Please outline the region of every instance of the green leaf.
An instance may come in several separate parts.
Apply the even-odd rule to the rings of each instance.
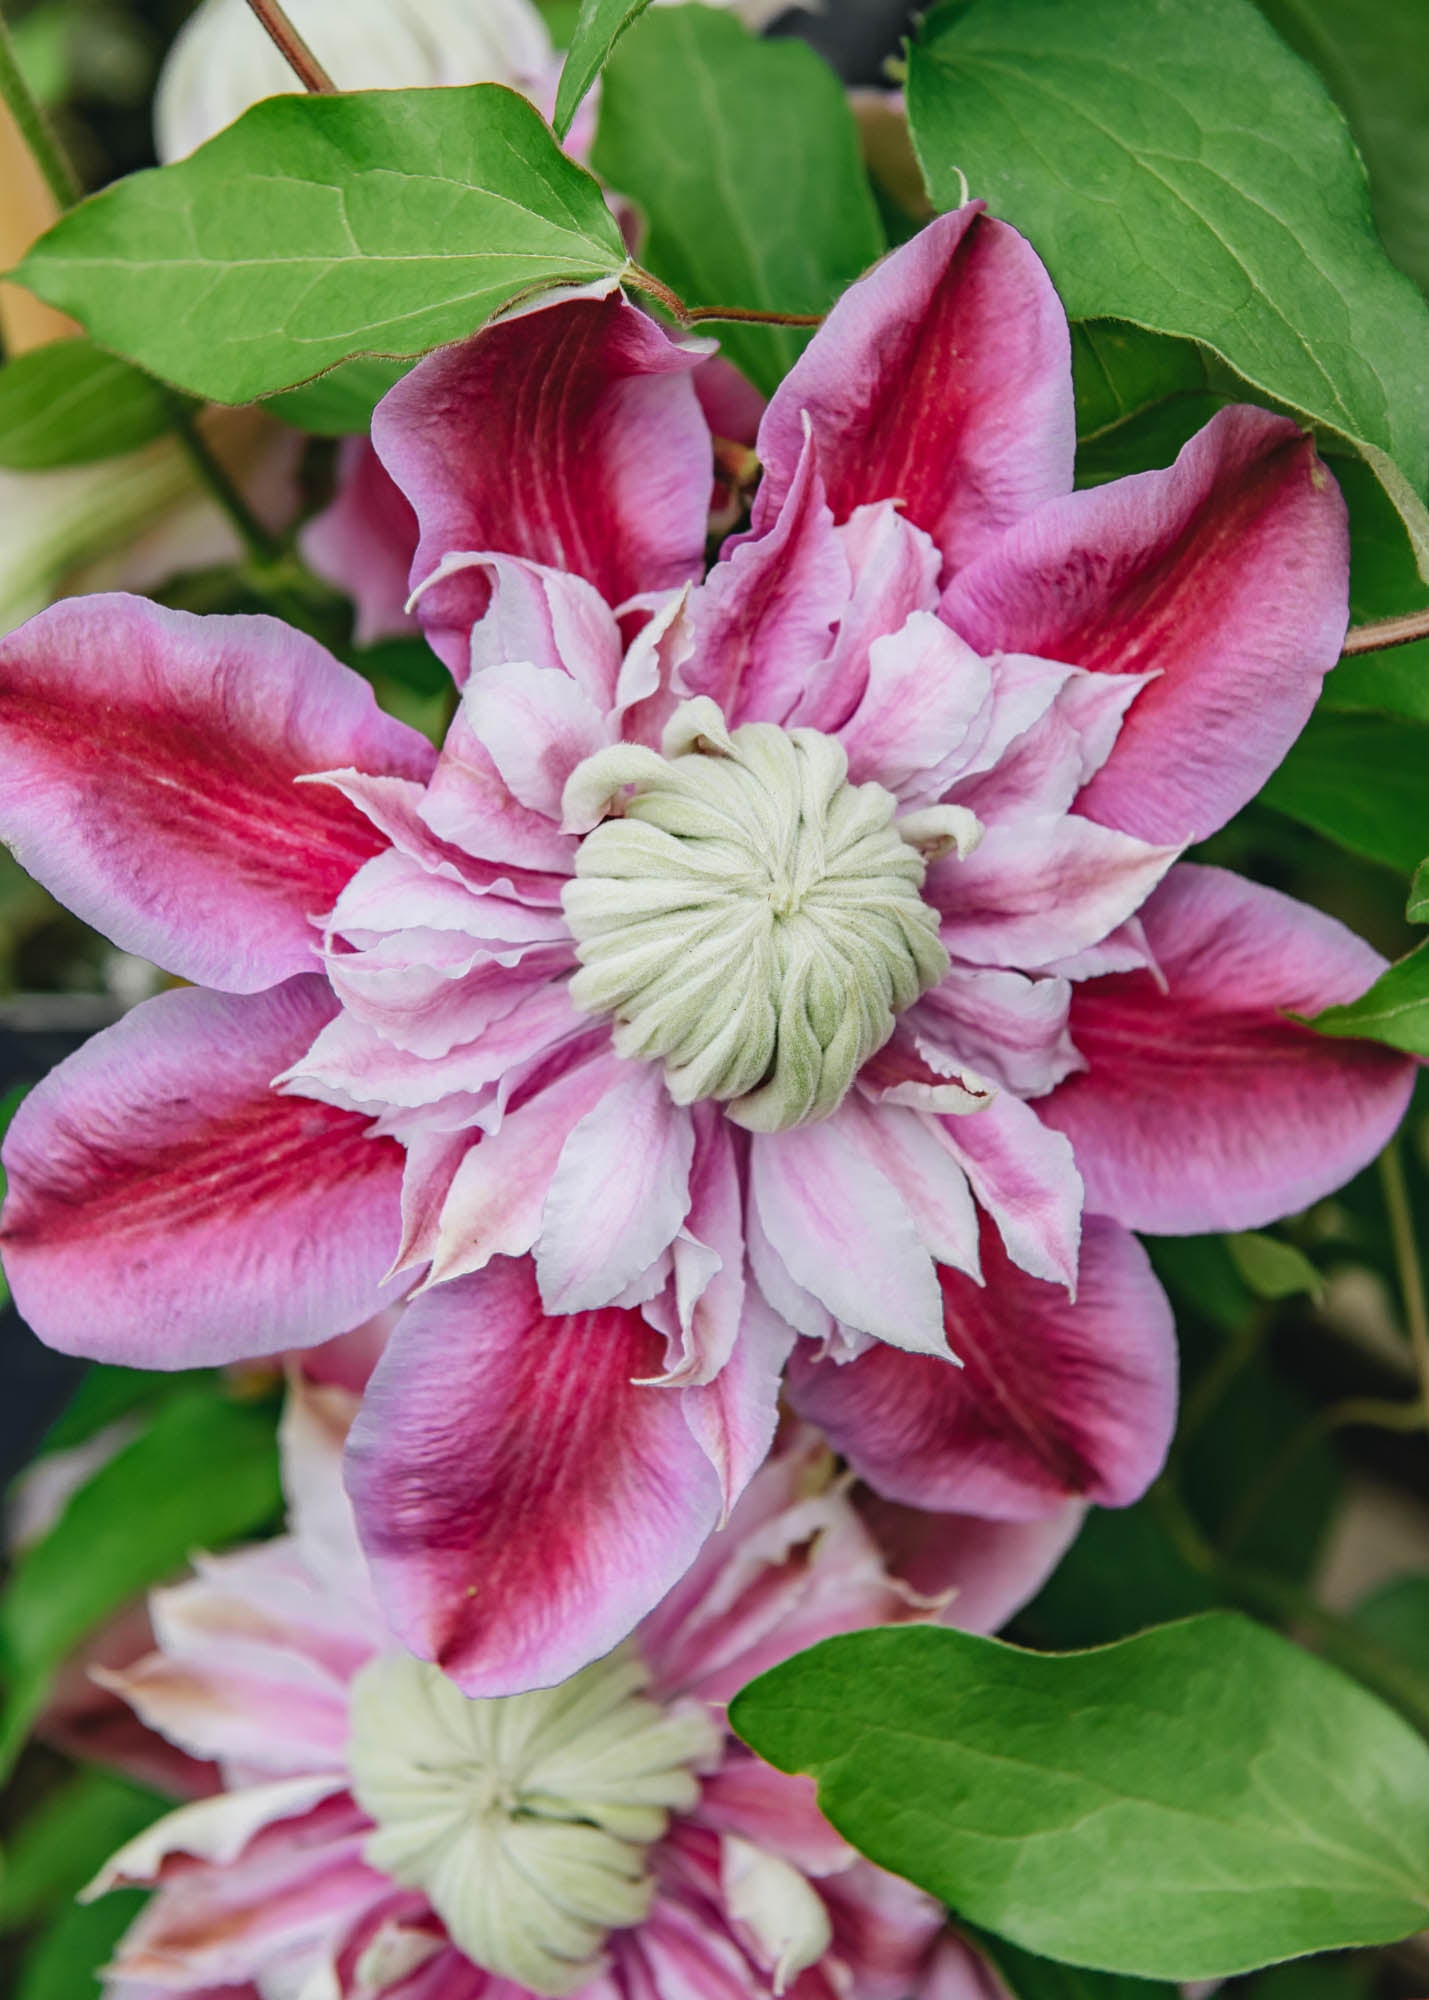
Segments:
[[[0,371],[0,468],[28,471],[95,462],[138,449],[170,429],[173,408],[171,393],[131,364],[103,352],[83,337],[55,341],[13,358]]]
[[[1258,795],[1263,803],[1316,830],[1352,852],[1410,876],[1429,847],[1429,724],[1365,714],[1316,711],[1285,760]]]
[[[1347,1005],[1330,1007],[1312,1018],[1309,1024],[1319,1032],[1334,1037],[1368,1038],[1415,1055],[1429,1056],[1429,941],[1387,969],[1362,997]]]
[[[1429,923],[1429,860],[1421,861],[1415,872],[1406,907],[1407,920],[1414,923]]]
[[[1365,176],[1342,119],[1318,79],[1273,33],[1247,0],[1204,0],[1192,9],[1138,0],[977,0],[977,5],[934,10],[911,54],[908,92],[911,129],[936,204],[956,207],[968,186],[1029,237],[1045,259],[1072,319],[1114,318],[1199,341],[1260,392],[1351,440],[1372,462],[1413,530],[1422,565],[1429,565],[1429,514],[1423,505],[1429,456],[1429,372],[1423,367],[1429,306],[1384,254],[1371,220]]]
[[[1317,1300],[1325,1290],[1323,1276],[1307,1256],[1292,1244],[1260,1232],[1249,1232],[1226,1237],[1227,1246],[1236,1269],[1249,1288],[1257,1297],[1268,1300],[1279,1300],[1303,1293]]]
[[[865,1855],[927,1889],[963,1918],[1041,1956],[1101,1970],[1176,1981],[1228,1976],[1284,1957],[1399,1939],[1422,1927],[1429,1912],[1429,1747],[1392,1710],[1329,1666],[1263,1627],[1231,1614],[1211,1613],[1091,1652],[1045,1656],[951,1630],[909,1626],[834,1637],[760,1677],[735,1698],[730,1717],[741,1736],[779,1769],[814,1774],[825,1814]]]
[[[576,112],[609,57],[618,39],[640,17],[650,0],[582,0],[559,81],[553,123],[556,135],[564,141]]]
[[[729,15],[698,5],[650,10],[621,44],[604,77],[594,164],[610,185],[639,204],[649,228],[640,257],[688,303],[810,313],[822,312],[884,249],[883,231],[862,165],[856,128],[838,80],[810,48],[795,40],[756,40]],[[810,339],[808,330],[731,324],[718,327],[722,350],[763,390],[770,393]]]
[[[98,1769],[75,1772],[42,1799],[40,1805],[8,1835],[4,1875],[0,1879],[0,1932],[29,1927],[78,1893],[117,1850],[170,1808],[170,1803],[116,1775]]]
[[[106,1618],[144,1591],[176,1574],[196,1549],[221,1545],[260,1529],[276,1516],[282,1503],[272,1414],[196,1389],[175,1396],[157,1411],[144,1431],[106,1463],[74,1494],[51,1532],[21,1554],[0,1603],[0,1660],[7,1696],[0,1722],[0,1773],[8,1770],[46,1696],[53,1674],[69,1653]]]
[[[618,227],[592,177],[561,153],[539,113],[523,97],[496,84],[449,89],[383,90],[348,95],[268,98],[181,163],[132,175],[71,210],[32,249],[15,275],[41,297],[77,318],[97,340],[178,386],[221,402],[241,402],[292,387],[356,355],[412,356],[470,333],[497,312],[553,285],[615,280],[628,263]]]
[[[1362,461],[1336,455],[1330,463],[1349,507],[1351,539],[1351,625],[1429,608],[1429,586],[1421,579],[1405,528],[1387,495]],[[1399,647],[1343,658],[1327,678],[1319,705],[1323,709],[1378,710],[1429,722],[1429,640],[1419,640]]]
[[[146,1900],[145,1891],[113,1891],[94,1904],[69,1906],[22,1960],[10,2000],[100,2000],[101,1972]]]
[[[1294,49],[1315,65],[1343,110],[1368,168],[1375,220],[1390,255],[1423,287],[1429,290],[1429,80],[1423,0],[1259,0],[1263,11]]]
[[[346,362],[316,380],[268,399],[264,407],[296,428],[317,436],[367,435],[376,406],[393,386],[409,371],[412,361],[360,359]]]
[[[1014,2000],[1162,2000],[1178,2000],[1172,1989],[1164,1984],[1059,1964],[1021,1950],[1001,1938],[977,1936],[972,1942],[990,1959]]]

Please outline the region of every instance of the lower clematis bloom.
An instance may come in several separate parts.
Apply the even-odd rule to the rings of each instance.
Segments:
[[[266,620],[190,619],[127,599],[58,606],[0,647],[0,826],[32,873],[118,941],[204,986],[142,1006],[34,1091],[10,1130],[4,1251],[20,1309],[54,1345],[151,1367],[232,1358],[264,1327],[292,1346],[325,1339],[420,1285],[375,1375],[350,1446],[350,1482],[385,1608],[408,1645],[481,1695],[557,1680],[615,1645],[685,1570],[768,1451],[780,1385],[888,1499],[1018,1521],[1137,1497],[1162,1461],[1175,1403],[1170,1311],[1131,1233],[1252,1228],[1321,1196],[1372,1157],[1402,1116],[1413,1066],[1380,1046],[1323,1040],[1288,1018],[1361,993],[1382,961],[1338,924],[1269,890],[1176,858],[1250,799],[1303,725],[1347,625],[1344,507],[1306,435],[1264,411],[1222,410],[1168,468],[1075,493],[1067,322],[1030,246],[974,203],[933,223],[848,291],[764,411],[752,524],[701,574],[713,465],[694,375],[708,348],[674,340],[616,293],[544,303],[420,364],[380,406],[373,443],[417,525],[417,610],[463,693],[441,751],[375,710],[365,686],[308,640]]]
[[[114,1857],[90,1893],[122,1883],[157,1884],[157,1892],[119,1946],[106,1988],[111,2000],[234,1991],[357,2000],[476,2000],[479,1995],[752,2000],[789,1991],[801,2000],[979,2000],[984,1975],[930,1898],[859,1860],[818,1814],[812,1784],[768,1768],[729,1735],[724,1705],[752,1676],[824,1635],[930,1613],[928,1604],[895,1577],[816,1434],[793,1432],[755,1477],[730,1522],[675,1591],[618,1650],[551,1690],[473,1701],[432,1666],[394,1649],[380,1618],[340,1484],[342,1431],[353,1402],[341,1390],[295,1387],[283,1425],[292,1530],[287,1538],[202,1563],[195,1580],[156,1594],[151,1615],[159,1649],[103,1683],[188,1756],[216,1761],[224,1788],[162,1818]],[[1005,1615],[1046,1565],[1026,1533],[946,1522],[934,1539],[943,1596],[968,1584],[973,1618]]]

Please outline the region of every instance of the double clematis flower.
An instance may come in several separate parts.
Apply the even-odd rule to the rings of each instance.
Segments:
[[[703,575],[712,452],[693,375],[707,348],[675,340],[616,293],[546,302],[422,363],[380,406],[373,442],[418,525],[417,608],[462,697],[441,751],[375,709],[365,685],[308,639],[265,620],[187,617],[122,597],[58,605],[0,647],[0,826],[26,866],[92,923],[203,989],[162,994],[87,1047],[30,1096],[9,1136],[5,1255],[18,1302],[41,1336],[66,1350],[168,1367],[326,1339],[417,1286],[353,1430],[348,1477],[384,1607],[406,1644],[480,1696],[551,1684],[613,1647],[681,1576],[769,1451],[780,1389],[887,1498],[1016,1521],[1136,1498],[1161,1463],[1173,1416],[1174,1352],[1168,1306],[1133,1235],[1255,1227],[1336,1187],[1386,1142],[1407,1103],[1411,1064],[1379,1046],[1319,1039],[1289,1018],[1360,994],[1382,962],[1338,924],[1269,890],[1176,858],[1250,799],[1300,730],[1346,630],[1347,542],[1340,494],[1294,425],[1249,407],[1223,410],[1168,468],[1076,494],[1067,322],[1030,246],[975,205],[937,220],[848,291],[765,411],[753,520]]]
[[[811,1782],[773,1771],[731,1737],[724,1706],[752,1676],[818,1639],[865,1625],[934,1615],[931,1603],[899,1578],[816,1433],[793,1430],[754,1478],[730,1521],[675,1590],[617,1651],[551,1690],[471,1700],[438,1671],[391,1646],[340,1487],[342,1433],[352,1401],[340,1390],[295,1386],[283,1426],[291,1531],[285,1538],[202,1563],[197,1577],[153,1598],[154,1653],[101,1679],[157,1734],[218,1772],[222,1788],[165,1816],[116,1855],[90,1893],[121,1884],[157,1885],[110,1967],[108,2000],[160,2000],[163,1994],[289,1995],[336,2000],[524,2000],[528,1995],[620,2000],[679,1993],[695,2000],[984,2000],[993,1983],[929,1897],[860,1860],[819,1815]],[[981,1625],[1006,1615],[1046,1563],[1026,1532],[910,1521],[946,1606],[935,1614]]]

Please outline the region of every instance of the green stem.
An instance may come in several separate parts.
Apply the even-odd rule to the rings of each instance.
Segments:
[[[9,29],[0,14],[0,99],[10,111],[24,143],[60,208],[68,209],[82,198],[83,188],[69,161],[52,132],[47,119],[21,71]]]
[[[204,438],[190,410],[175,399],[171,405],[171,418],[174,431],[198,478],[231,522],[243,543],[251,562],[261,567],[274,563],[282,553],[281,544],[259,521],[242,497],[233,481]]]
[[[1213,1583],[1223,1596],[1247,1610],[1279,1623],[1299,1627],[1310,1637],[1321,1654],[1396,1707],[1423,1734],[1429,1737],[1429,1681],[1369,1634],[1329,1610],[1302,1589],[1271,1574],[1226,1560],[1208,1541],[1174,1489],[1163,1478],[1149,1495],[1167,1530],[1186,1562]]]
[[[1379,1158],[1380,1175],[1393,1246],[1406,1324],[1416,1364],[1425,1416],[1429,1418],[1429,1311],[1406,1180],[1398,1142],[1392,1139]]]

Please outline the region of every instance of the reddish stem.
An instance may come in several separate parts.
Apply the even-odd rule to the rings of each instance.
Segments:
[[[1351,628],[1347,635],[1342,651],[1344,656],[1352,656],[1395,647],[1429,637],[1429,608]]]
[[[317,94],[333,94],[336,90],[335,83],[291,21],[279,0],[248,0],[248,5],[306,91]]]
[[[769,310],[734,307],[688,307],[669,286],[641,267],[631,264],[625,274],[630,285],[656,299],[681,325],[712,321],[729,321],[797,327],[813,327],[822,324],[823,314],[792,314]]]

